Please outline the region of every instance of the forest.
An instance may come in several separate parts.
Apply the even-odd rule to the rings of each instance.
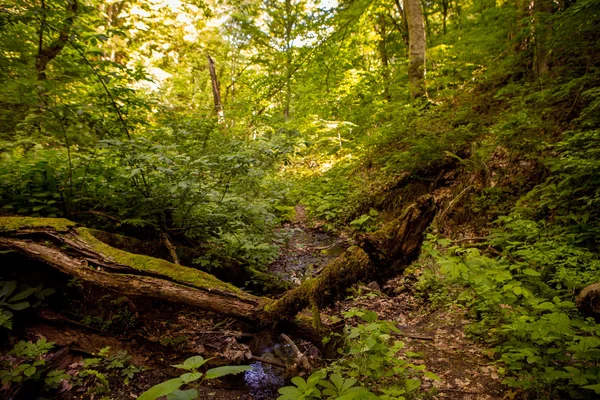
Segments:
[[[58,399],[125,400],[227,400],[600,399],[600,0],[7,0],[0,7],[0,400]]]

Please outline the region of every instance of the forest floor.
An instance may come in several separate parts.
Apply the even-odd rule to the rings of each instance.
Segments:
[[[433,381],[425,378],[423,389],[431,389],[435,399],[493,400],[502,399],[505,389],[501,384],[501,379],[491,357],[491,350],[480,344],[469,340],[464,333],[469,321],[466,310],[454,305],[443,305],[432,307],[431,302],[419,296],[413,288],[417,278],[413,275],[397,277],[391,280],[382,288],[374,282],[358,288],[355,295],[322,312],[326,314],[341,316],[343,312],[355,308],[373,311],[383,320],[393,321],[403,334],[404,352],[416,353],[420,356],[410,361],[416,364],[425,364],[427,369],[440,377],[442,381]],[[291,240],[282,250],[280,258],[272,265],[270,271],[278,274],[293,284],[297,284],[318,272],[352,243],[352,239],[343,234],[338,237],[307,226],[304,210],[297,207],[297,220],[283,228],[290,231]]]
[[[101,399],[108,387],[98,379],[77,379],[86,370],[102,368],[87,365],[84,359],[97,356],[101,350],[110,347],[110,355],[99,362],[104,370],[116,364],[122,364],[110,380],[110,397],[117,400],[132,399],[154,385],[179,375],[181,371],[171,367],[196,354],[202,354],[205,358],[216,357],[210,364],[253,364],[253,370],[218,382],[205,382],[199,390],[201,399],[271,400],[277,398],[277,388],[284,385],[285,374],[282,369],[251,359],[255,356],[287,365],[293,358],[287,344],[273,332],[256,332],[252,327],[234,320],[184,307],[112,296],[97,288],[75,285],[66,289],[65,298],[72,299],[67,303],[39,310],[37,321],[24,329],[24,339],[35,340],[43,336],[57,345],[71,349],[67,356],[53,362],[76,378],[64,385],[58,398],[65,400],[82,398]],[[424,380],[423,388],[432,392],[435,399],[501,399],[503,390],[498,373],[486,348],[465,338],[465,328],[469,323],[465,311],[455,306],[439,306],[435,308],[414,289],[416,279],[414,275],[393,278],[382,289],[374,282],[358,288],[355,295],[322,312],[338,316],[353,307],[375,311],[380,319],[394,322],[403,333],[404,351],[418,354],[410,362],[426,365],[427,369],[440,377],[441,381]],[[294,285],[316,274],[354,242],[349,234],[334,235],[309,225],[303,209],[298,206],[296,220],[282,227],[290,238],[269,270]],[[142,368],[128,384],[124,384],[123,374],[130,364]],[[314,346],[295,337],[302,352],[313,351],[309,357],[318,358]],[[127,351],[127,359],[120,355]]]
[[[430,303],[417,296],[411,289],[405,277],[399,277],[389,281],[381,291],[373,290],[365,291],[355,297],[339,303],[326,313],[338,314],[353,308],[359,308],[375,312],[380,319],[394,322],[401,332],[400,338],[404,343],[403,354],[408,352],[417,353],[417,357],[410,359],[413,364],[424,364],[428,370],[440,377],[441,381],[432,381],[424,377],[423,390],[433,389],[435,399],[489,400],[502,398],[505,390],[500,383],[501,379],[490,355],[490,349],[468,339],[465,334],[465,329],[469,323],[465,310],[453,305],[444,305],[432,308]],[[405,288],[402,293],[394,295],[392,290],[399,287]],[[385,292],[393,294],[388,296]]]

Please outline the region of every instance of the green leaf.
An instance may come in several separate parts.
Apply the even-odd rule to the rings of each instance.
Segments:
[[[185,373],[180,376],[180,377],[184,383],[189,383],[197,380],[201,378],[203,374],[200,372],[195,372],[191,373]]]
[[[249,366],[224,366],[210,369],[206,372],[206,379],[212,379],[220,377],[225,375],[236,374],[246,371],[253,369]]]
[[[433,373],[429,371],[424,371],[424,376],[428,378],[436,381],[440,381],[441,379],[440,377]]]
[[[541,276],[541,274],[533,269],[531,268],[526,268],[521,272],[524,274],[530,276],[537,277]]]
[[[24,370],[24,374],[28,377],[30,377],[35,374],[36,370],[37,370],[36,367],[31,366],[31,367],[28,368]]]
[[[30,305],[30,303],[26,301],[22,302],[21,302],[13,304],[9,304],[7,307],[13,310],[22,310],[28,308]]]
[[[198,391],[195,389],[190,389],[183,391],[178,389],[167,395],[167,399],[170,400],[193,400],[198,398],[199,396]]]
[[[57,291],[56,290],[52,288],[46,288],[40,291],[41,292],[36,293],[36,297],[43,300],[45,299],[45,297],[53,294]]]
[[[278,392],[283,395],[291,396],[295,396],[299,397],[303,395],[303,392],[298,389],[298,388],[291,386],[287,386],[278,389]]]
[[[35,288],[29,288],[22,291],[17,294],[10,299],[9,298],[9,302],[14,302],[22,300],[34,293],[37,289],[37,288],[33,287]]]
[[[420,380],[416,379],[408,379],[405,383],[405,387],[407,392],[409,393],[417,389],[421,386],[421,384]]]
[[[183,364],[172,365],[174,366],[173,367],[181,369],[190,370],[194,370],[199,368],[203,365],[208,361],[211,359],[209,359],[205,360],[202,356],[194,356],[185,360]]]
[[[295,377],[291,379],[292,383],[296,385],[300,390],[304,392],[305,391],[307,387],[307,383],[306,382],[303,378],[299,377]]]
[[[175,378],[154,386],[147,391],[141,394],[138,398],[138,400],[154,400],[162,396],[168,395],[178,389],[184,382],[179,378]]]
[[[353,386],[357,381],[358,380],[353,378],[349,378],[344,380],[342,388],[342,392],[344,392]]]
[[[597,384],[593,385],[589,385],[583,386],[583,388],[593,390],[596,394],[600,394],[600,384]]]
[[[513,292],[515,295],[519,295],[523,292],[521,287],[520,286],[516,286],[512,288]]]
[[[17,287],[17,282],[15,281],[8,281],[3,284],[1,289],[0,290],[0,296],[2,296],[7,297],[11,295]]]
[[[342,376],[338,374],[332,374],[330,378],[331,381],[335,386],[338,392],[341,392],[343,386],[344,380]]]

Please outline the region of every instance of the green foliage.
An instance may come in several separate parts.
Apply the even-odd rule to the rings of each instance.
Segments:
[[[252,369],[248,366],[225,366],[209,369],[204,373],[197,370],[211,359],[205,359],[201,356],[194,356],[187,359],[181,364],[173,365],[173,367],[184,370],[188,372],[182,374],[179,378],[175,378],[156,385],[140,395],[137,399],[144,400],[153,400],[165,395],[170,400],[192,400],[198,398],[198,393],[196,389],[178,390],[181,386],[190,384],[197,381],[201,382],[205,379],[215,379],[223,376],[240,373]]]
[[[334,178],[330,180],[325,180],[317,184],[313,184],[309,190],[306,190],[307,196],[302,199],[310,213],[316,218],[325,220],[332,228],[334,222],[340,219],[344,211],[347,200],[348,185],[344,182]]]
[[[45,338],[41,338],[36,343],[22,341],[18,342],[8,354],[8,359],[3,360],[0,366],[0,377],[3,388],[8,389],[14,384],[22,385],[27,382],[43,381],[45,389],[56,389],[64,379],[71,379],[71,376],[64,373],[64,370],[50,370],[46,363],[45,356],[53,347],[54,343],[47,342]]]
[[[11,331],[12,327],[13,311],[20,311],[32,307],[36,307],[40,305],[45,298],[56,291],[51,288],[44,288],[42,284],[32,288],[28,285],[20,285],[15,281],[0,281],[0,327]]]
[[[473,248],[450,247],[445,254],[436,254],[441,274],[459,288],[464,287],[455,300],[471,309],[476,322],[470,326],[469,332],[496,346],[495,351],[503,367],[499,371],[505,374],[504,384],[534,391],[538,396],[551,397],[564,392],[573,398],[592,398],[590,385],[599,384],[597,363],[600,356],[600,326],[591,318],[581,317],[572,301],[572,291],[596,280],[598,264],[595,256],[561,242],[556,237],[548,235],[537,229],[533,221],[513,220],[506,226],[510,230],[498,235],[491,243],[506,240],[505,257],[498,259],[490,258]],[[522,242],[522,234],[535,239],[533,243]]]
[[[83,361],[83,367],[72,380],[73,387],[84,387],[87,395],[111,393],[110,379],[121,379],[124,385],[130,385],[136,374],[145,371],[145,367],[139,367],[129,362],[131,358],[125,351],[121,351],[111,354],[110,347],[105,347],[98,352],[98,357],[85,359]]]
[[[393,334],[400,332],[391,322],[378,320],[374,312],[366,310],[354,309],[343,314],[346,319],[356,318],[363,322],[353,326],[347,325],[343,336],[344,346],[339,349],[340,357],[327,367],[317,371],[305,380],[299,376],[292,379],[293,386],[281,387],[279,400],[312,399],[379,399],[386,400],[411,398],[416,395],[421,385],[421,378],[426,377],[430,379],[440,380],[435,374],[425,370],[425,365],[412,364],[399,356],[404,345],[401,341],[393,340]],[[407,357],[416,355],[406,353]]]
[[[305,380],[301,377],[294,377],[291,381],[296,386],[287,386],[279,389],[280,395],[277,400],[298,400],[321,399],[342,399],[346,400],[357,399],[378,399],[378,397],[361,386],[355,386],[357,379],[352,378],[344,379],[340,374],[332,373],[327,380],[327,371],[319,370],[311,375]],[[321,391],[318,387],[321,387]]]
[[[375,209],[371,209],[368,214],[364,214],[349,223],[350,226],[359,231],[367,232],[371,232],[377,230],[377,218],[379,214]]]

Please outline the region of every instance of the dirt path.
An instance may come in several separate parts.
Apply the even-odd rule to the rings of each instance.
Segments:
[[[401,339],[405,344],[403,352],[419,353],[420,359],[411,358],[411,362],[426,365],[427,369],[440,377],[441,381],[424,380],[423,389],[434,389],[435,399],[476,400],[499,400],[504,398],[505,388],[500,384],[501,380],[491,358],[489,349],[470,340],[465,335],[465,329],[469,322],[465,311],[454,305],[442,306],[432,311],[429,304],[411,292],[414,280],[398,277],[389,281],[383,290],[388,293],[393,293],[394,289],[403,288],[401,293],[388,296],[383,292],[371,291],[339,304],[331,311],[339,313],[354,308],[368,309],[377,313],[380,319],[393,321],[405,336]]]
[[[423,389],[434,389],[435,399],[494,400],[502,400],[505,389],[501,384],[499,376],[488,349],[466,338],[465,329],[469,322],[465,311],[455,306],[442,306],[432,311],[429,303],[417,297],[413,291],[414,277],[405,278],[401,276],[389,281],[383,290],[373,283],[358,289],[356,297],[338,304],[324,313],[340,315],[344,311],[354,308],[362,308],[376,312],[380,319],[394,321],[401,331],[406,335],[403,340],[405,344],[404,352],[411,352],[419,354],[421,358],[410,361],[426,365],[427,369],[440,377],[441,381],[424,380]],[[279,259],[271,265],[270,271],[278,274],[284,279],[296,285],[317,272],[345,250],[351,241],[344,237],[338,237],[307,226],[304,210],[299,207],[296,209],[297,221],[282,227],[289,232],[291,237],[287,245],[283,247]]]
[[[221,363],[250,363],[248,356],[253,355],[286,363],[286,345],[267,332],[262,335],[253,334],[249,328],[233,320],[225,320],[206,313],[199,313],[185,307],[173,309],[167,305],[159,306],[105,296],[103,292],[81,287],[67,297],[73,299],[59,319],[48,316],[26,330],[25,338],[33,340],[42,335],[59,345],[76,349],[76,357],[64,366],[75,376],[83,368],[82,357],[96,353],[109,345],[113,352],[127,351],[133,364],[152,368],[138,374],[130,385],[123,385],[122,380],[111,379],[111,389],[116,391],[112,397],[118,399],[134,398],[155,384],[178,375],[180,371],[172,369],[170,365],[180,362],[192,353],[219,359]],[[453,306],[430,311],[429,305],[413,293],[414,279],[399,277],[392,280],[382,289],[375,284],[359,287],[357,296],[337,304],[324,312],[333,315],[354,308],[368,309],[377,313],[380,319],[394,321],[404,334],[405,352],[419,353],[420,359],[410,359],[414,363],[421,363],[443,380],[439,381],[424,380],[423,389],[433,389],[436,399],[498,400],[503,398],[498,373],[487,354],[489,350],[466,339],[464,330],[468,322],[465,311]],[[288,232],[290,239],[281,250],[279,258],[268,268],[295,286],[316,274],[344,251],[353,241],[343,235],[337,236],[308,226],[303,208],[297,207],[297,220],[280,228]],[[213,399],[268,400],[277,398],[277,388],[284,385],[283,372],[266,364],[256,362],[254,371],[218,382],[205,384],[201,389],[201,398]],[[78,398],[97,383],[89,380],[71,390],[62,392],[59,398],[66,400]],[[108,326],[87,327],[81,325],[80,318]],[[75,324],[66,322],[65,318],[76,319]],[[97,300],[90,303],[90,297]]]

